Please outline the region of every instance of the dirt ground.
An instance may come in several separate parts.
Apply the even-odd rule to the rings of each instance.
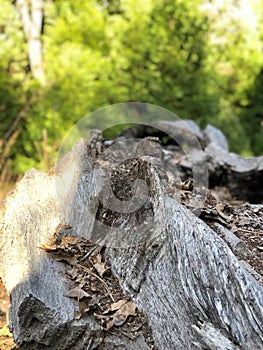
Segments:
[[[0,278],[0,350],[19,350],[19,347],[17,347],[13,340],[12,335],[9,331],[7,324],[8,322],[7,318],[8,310],[10,302],[9,297],[7,293],[1,280]]]
[[[1,278],[0,279],[0,350],[19,350],[19,347],[17,347],[13,340],[12,335],[9,331],[8,326],[8,310],[10,303],[9,297],[3,284]],[[15,185],[16,184],[7,183],[3,183],[0,192],[0,201],[4,199],[7,194]]]

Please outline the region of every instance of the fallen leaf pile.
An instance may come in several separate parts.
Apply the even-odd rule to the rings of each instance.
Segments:
[[[263,211],[262,206],[246,203],[239,202],[234,200],[225,200],[221,201],[217,197],[220,192],[219,190],[215,191],[208,190],[206,194],[206,199],[200,213],[200,218],[204,221],[225,240],[225,237],[220,234],[214,224],[216,222],[218,223],[234,234],[237,238],[241,239],[245,246],[250,250],[251,254],[245,257],[242,255],[241,260],[245,259],[245,260],[259,275],[263,276],[263,246],[262,242],[263,232],[262,228],[263,226]],[[181,190],[180,197],[181,203],[192,210],[190,203],[191,203],[191,197],[194,194],[190,191]],[[237,252],[234,252],[237,257],[239,257]]]
[[[217,190],[207,190],[205,196],[205,202],[203,196],[198,196],[198,191],[193,192],[192,181],[176,182],[168,183],[167,194],[178,199],[181,204],[185,206],[193,212],[197,212],[198,216],[205,222],[223,239],[229,244],[224,235],[220,233],[213,223],[218,223],[227,229],[243,242],[246,247],[251,253],[247,256],[238,256],[238,252],[234,250],[234,254],[241,260],[245,260],[259,275],[263,276],[263,245],[262,241],[263,233],[263,210],[261,206],[241,202],[236,200],[231,197],[226,188],[217,188]],[[233,248],[229,246],[231,250]]]
[[[70,226],[59,225],[54,234],[49,240],[40,246],[51,257],[57,261],[65,263],[67,267],[66,272],[73,287],[67,291],[66,297],[74,298],[78,304],[79,310],[75,314],[75,318],[79,319],[85,314],[92,314],[102,326],[105,331],[116,330],[125,336],[131,339],[135,339],[138,335],[138,331],[141,330],[148,336],[147,323],[145,316],[137,310],[136,305],[127,295],[124,295],[117,278],[113,274],[109,262],[104,256],[104,248],[90,241],[72,235],[66,234],[72,231]]]
[[[113,327],[114,326],[119,326],[123,325],[126,321],[128,316],[135,316],[136,314],[136,306],[135,302],[124,300],[123,299],[110,305],[108,309],[104,311],[103,315],[99,315],[95,314],[97,318],[106,322],[106,328],[107,330]]]

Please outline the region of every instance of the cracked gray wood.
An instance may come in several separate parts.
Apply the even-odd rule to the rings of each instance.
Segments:
[[[263,179],[263,156],[245,158],[233,153],[230,153],[214,143],[210,143],[205,149],[205,154],[206,154],[211,186],[227,186],[232,196],[238,199],[246,200],[252,203],[261,203],[263,196],[262,177]]]
[[[77,320],[73,316],[77,307],[74,301],[65,297],[66,291],[65,279],[62,274],[64,266],[50,259],[38,248],[44,237],[53,232],[58,223],[71,224],[77,234],[103,241],[114,272],[119,279],[122,287],[133,299],[148,318],[156,348],[161,350],[210,349],[242,349],[247,350],[263,348],[263,289],[238,260],[221,238],[201,220],[175,200],[168,196],[165,189],[165,180],[159,174],[155,162],[145,156],[141,158],[138,168],[143,174],[149,188],[148,201],[136,211],[128,215],[124,213],[113,213],[114,226],[102,215],[97,217],[100,194],[107,175],[107,163],[100,166],[98,162],[93,163],[87,155],[85,142],[79,142],[65,161],[64,165],[53,174],[47,174],[33,170],[28,172],[5,202],[5,214],[1,237],[0,273],[7,288],[11,293],[10,325],[16,342],[26,349],[95,349],[101,346],[106,350],[119,346],[123,349],[150,349],[140,335],[135,341],[109,334],[104,338],[101,329],[91,315]]]

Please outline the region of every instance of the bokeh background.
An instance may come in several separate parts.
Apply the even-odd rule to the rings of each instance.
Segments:
[[[0,0],[0,181],[1,185],[0,196],[29,168],[34,167],[47,170],[55,163],[57,153],[64,136],[77,121],[97,109],[120,102],[137,101],[150,103],[167,108],[182,118],[193,119],[202,127],[209,123],[221,128],[228,138],[231,150],[245,156],[261,155],[263,147],[263,0],[64,0]],[[112,115],[112,124],[122,122]]]

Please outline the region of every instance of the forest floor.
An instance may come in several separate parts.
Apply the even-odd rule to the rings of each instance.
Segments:
[[[8,294],[2,282],[1,277],[0,280],[0,350],[17,350],[19,349],[14,342],[12,336],[8,328],[8,311],[10,303],[9,295]],[[3,200],[11,188],[15,186],[15,184],[3,183],[5,184],[1,184],[0,195],[0,201]]]
[[[7,318],[8,310],[10,303],[9,297],[5,288],[0,278],[0,349],[3,350],[19,350],[19,347],[17,347],[13,340],[12,335],[9,331],[8,326],[8,322]]]
[[[2,282],[1,277],[0,278],[0,350],[19,350],[19,347],[15,344],[13,340],[12,333],[10,333],[8,326],[8,311],[10,303],[9,295],[8,294]],[[1,206],[1,201],[6,197],[9,191],[15,187],[15,183],[4,181],[1,182],[0,195],[0,204]]]

